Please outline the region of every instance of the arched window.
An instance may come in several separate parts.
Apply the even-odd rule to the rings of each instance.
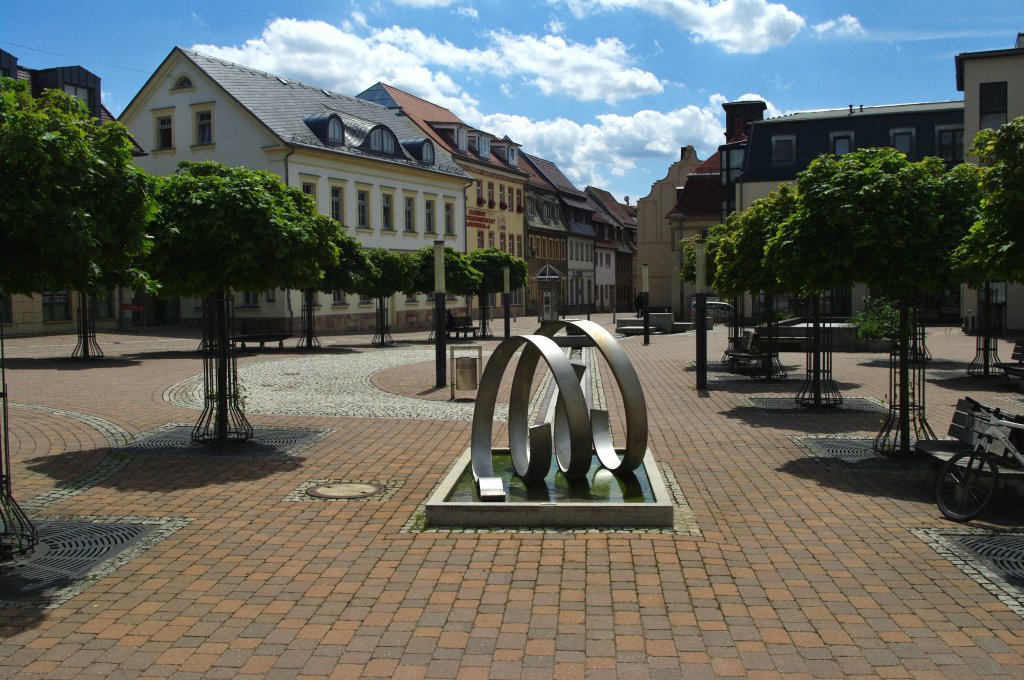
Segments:
[[[332,117],[329,122],[328,129],[327,142],[335,144],[339,144],[343,143],[344,139],[343,127],[340,121],[336,118]]]
[[[393,134],[388,130],[384,128],[378,127],[371,132],[370,137],[370,150],[390,154],[395,154],[396,150],[396,140]]]
[[[428,140],[423,143],[423,145],[420,159],[422,163],[430,165],[434,164],[434,149],[432,143]]]
[[[192,88],[193,84],[191,80],[188,76],[181,76],[175,83],[174,89],[183,89]]]

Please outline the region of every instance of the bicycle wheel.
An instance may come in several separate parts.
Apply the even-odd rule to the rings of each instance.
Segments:
[[[948,460],[941,469],[938,479],[936,489],[937,504],[943,515],[952,520],[960,522],[970,520],[983,512],[995,496],[998,483],[998,468],[988,454],[983,451],[966,450],[958,453]]]

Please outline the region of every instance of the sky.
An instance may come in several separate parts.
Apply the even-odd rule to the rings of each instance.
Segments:
[[[172,0],[162,3],[130,1],[7,0],[0,27],[0,48],[18,57],[20,65],[35,69],[79,64],[102,78],[103,103],[118,116],[175,45],[353,96],[382,81],[450,109],[470,125],[521,144],[524,151],[555,162],[580,189],[592,184],[633,203],[647,194],[689,144],[705,159],[724,141],[722,102],[756,98],[766,101],[770,117],[805,110],[962,99],[955,85],[954,57],[957,53],[1010,48],[1024,27],[1024,1],[1015,0],[407,0],[288,2],[261,0]]]

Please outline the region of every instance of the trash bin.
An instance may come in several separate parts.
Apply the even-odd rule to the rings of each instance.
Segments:
[[[478,359],[475,357],[460,357],[455,359],[455,385],[457,389],[464,390],[476,390],[478,387]]]

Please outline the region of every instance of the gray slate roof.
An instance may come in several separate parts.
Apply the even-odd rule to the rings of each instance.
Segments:
[[[773,123],[782,123],[791,121],[817,119],[828,119],[863,116],[876,116],[962,109],[964,104],[962,100],[951,100],[949,101],[869,106],[853,106],[852,111],[849,106],[845,108],[796,112],[759,121],[753,121],[754,126],[769,125]]]
[[[431,167],[418,162],[400,144],[396,156],[374,153],[349,143],[349,132],[355,132],[352,139],[362,141],[375,126],[383,125],[392,131],[400,142],[421,139],[423,133],[403,117],[377,104],[274,75],[188,50],[180,50],[183,54],[285,143],[321,149],[336,153],[373,158],[380,161],[404,165],[461,177],[466,176],[445,150],[435,145],[435,163]],[[323,144],[303,121],[306,116],[336,112],[346,128],[346,145],[329,147]]]

